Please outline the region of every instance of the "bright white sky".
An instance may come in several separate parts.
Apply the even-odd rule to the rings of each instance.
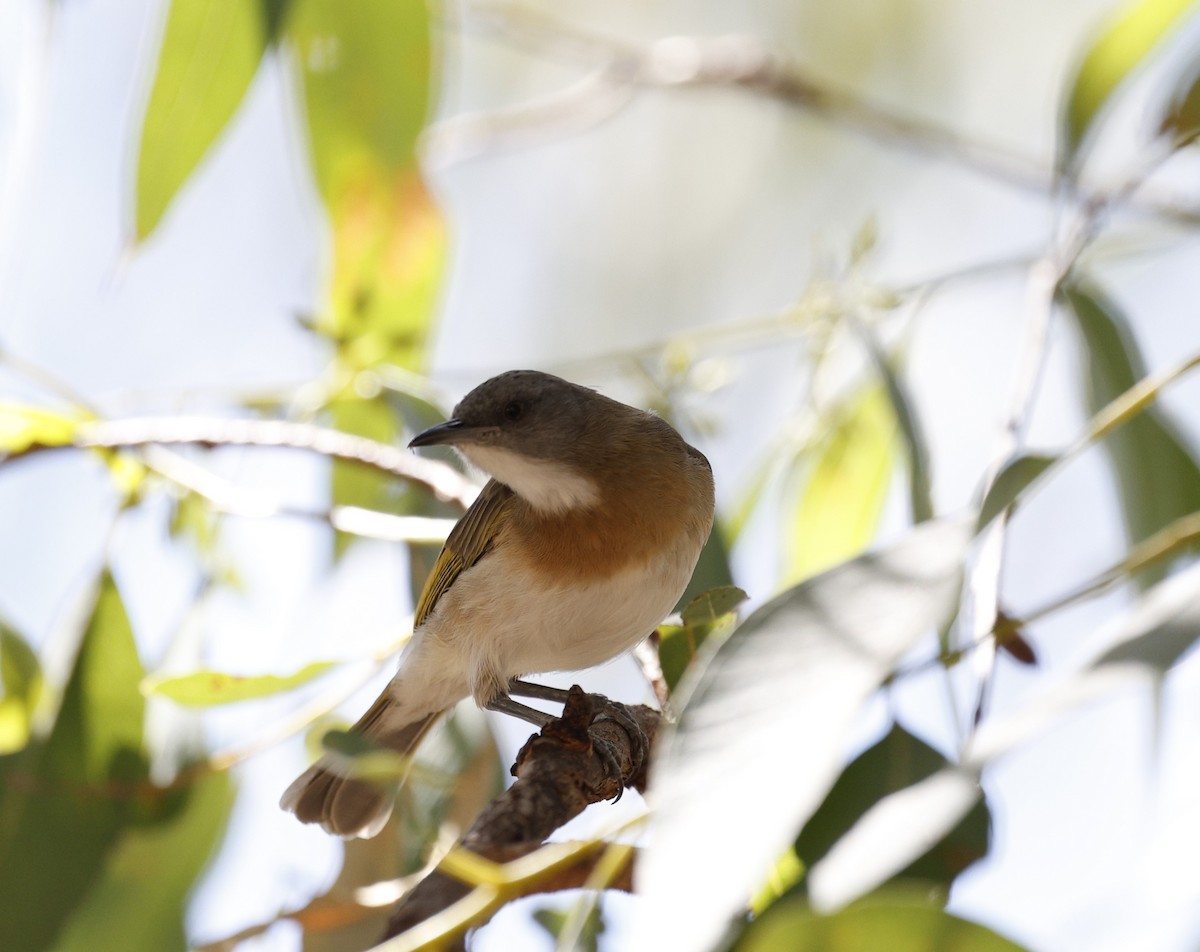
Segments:
[[[450,399],[493,372],[513,366],[556,367],[711,322],[759,317],[801,294],[822,251],[840,252],[866,216],[876,214],[882,238],[877,274],[903,284],[979,260],[1040,251],[1049,221],[1041,202],[952,166],[886,150],[780,108],[734,95],[647,95],[616,118],[585,134],[434,170],[433,180],[454,225],[455,255],[436,352],[437,377]],[[223,394],[291,385],[316,373],[325,356],[293,318],[314,306],[323,242],[281,99],[280,71],[264,70],[230,132],[149,245],[130,257],[123,246],[137,114],[160,5],[156,0],[98,0],[58,5],[51,34],[37,0],[10,0],[0,15],[0,346],[57,374],[111,414],[221,407]],[[1157,746],[1151,697],[1133,693],[1084,712],[990,771],[985,780],[996,822],[994,855],[962,879],[953,907],[1041,950],[1193,950],[1200,941],[1200,887],[1193,872],[1200,841],[1200,666],[1192,657],[1165,684]],[[851,2],[843,5],[680,1],[647,9],[631,0],[605,12],[607,27],[646,36],[675,31],[759,31],[789,44],[800,62],[864,85],[875,96],[1033,155],[1050,154],[1057,78],[1101,2]],[[306,525],[230,520],[225,541],[247,583],[247,595],[220,594],[192,624],[212,666],[243,670],[291,670],[310,658],[355,655],[390,640],[405,612],[403,563],[388,546],[364,544],[329,578],[322,539]],[[948,510],[968,503],[996,444],[1023,315],[1024,276],[1020,272],[953,287],[922,312],[908,373],[932,439],[938,506]],[[74,599],[96,565],[114,504],[103,474],[90,462],[56,455],[0,476],[0,610],[52,654]],[[339,846],[275,810],[278,792],[304,760],[294,743],[248,765],[229,845],[192,910],[196,938],[214,939],[297,903],[329,879]],[[1124,546],[1103,459],[1092,453],[1020,514],[1014,526],[1005,600],[1020,612],[1118,558]],[[724,503],[733,500],[796,390],[796,349],[728,356],[729,387],[690,405],[716,420],[718,432],[699,441],[714,462]],[[1174,236],[1171,245],[1105,268],[1134,314],[1151,369],[1200,350],[1194,288],[1197,242]],[[199,581],[193,565],[162,540],[166,507],[149,507],[116,542],[117,564],[148,667],[160,663]],[[573,75],[566,66],[535,66],[478,39],[450,51],[446,115],[556,88]],[[1057,327],[1031,442],[1057,446],[1079,428],[1074,340]],[[224,473],[299,503],[320,500],[323,466],[302,457],[257,452],[220,457]],[[1119,593],[1035,627],[1031,635],[1051,672],[1075,661],[1126,598]],[[763,512],[736,557],[739,581],[761,601],[776,583],[776,512]],[[902,688],[892,702],[907,726],[946,748],[952,744],[939,684],[926,678]],[[286,701],[206,717],[211,742],[228,744],[287,708]],[[1012,710],[1045,678],[1002,665],[995,708]],[[1200,445],[1200,380],[1174,389],[1168,402]],[[625,697],[639,690],[627,666],[612,665],[589,684]],[[592,366],[573,375],[633,400],[640,391]],[[286,925],[246,948],[291,950],[295,935]],[[28,385],[0,370],[0,397],[29,395]],[[864,743],[887,715],[882,701],[863,722]],[[884,534],[900,530],[904,513],[898,492]],[[185,643],[171,661],[180,668],[196,662]],[[511,746],[525,731],[502,725]]]

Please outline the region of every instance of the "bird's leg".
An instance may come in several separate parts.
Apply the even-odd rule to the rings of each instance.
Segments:
[[[592,721],[610,720],[621,727],[629,736],[631,758],[635,767],[643,763],[648,751],[648,741],[644,732],[625,706],[602,695],[592,693],[591,697],[596,713]],[[528,697],[545,700],[565,705],[570,691],[513,678],[509,681],[508,688],[510,694],[522,697]]]
[[[489,710],[506,714],[528,722],[540,728],[555,719],[552,715],[523,704],[504,694],[498,694],[484,705]]]
[[[548,686],[513,678],[508,683],[508,691],[510,695],[546,700],[560,704],[565,705],[569,695],[569,690]]]

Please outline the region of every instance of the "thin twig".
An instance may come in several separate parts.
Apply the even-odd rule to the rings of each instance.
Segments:
[[[761,40],[747,36],[669,36],[643,45],[579,26],[563,18],[509,3],[473,4],[464,18],[443,21],[459,28],[479,30],[539,56],[583,66],[590,71],[586,80],[550,98],[496,112],[455,117],[433,124],[424,135],[427,151],[443,163],[463,161],[498,148],[534,141],[557,131],[575,131],[590,117],[592,125],[611,117],[637,88],[666,89],[709,88],[740,89],[805,111],[879,142],[945,160],[1030,192],[1049,197],[1061,188],[1082,204],[1112,205],[1135,197],[1130,193],[1089,188],[1073,180],[1059,181],[1049,163],[971,139],[937,123],[903,114],[848,91],[832,88],[803,73]],[[1174,201],[1142,196],[1129,203],[1139,210],[1192,228],[1200,224],[1200,209],[1185,207]]]
[[[467,508],[478,494],[478,487],[457,471],[444,463],[415,456],[402,449],[358,436],[309,424],[275,420],[237,419],[197,416],[133,418],[109,421],[81,422],[71,443],[63,445],[36,444],[23,451],[0,458],[0,465],[32,454],[70,447],[117,449],[141,448],[157,444],[176,445],[280,447],[307,451],[359,464],[425,486],[440,499]]]

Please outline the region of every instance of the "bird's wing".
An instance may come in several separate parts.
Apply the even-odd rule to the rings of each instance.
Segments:
[[[490,548],[498,532],[505,523],[514,497],[511,489],[490,479],[475,501],[453,528],[430,573],[418,602],[413,627],[420,627],[432,612],[439,600],[449,589],[464,570],[474,565]]]

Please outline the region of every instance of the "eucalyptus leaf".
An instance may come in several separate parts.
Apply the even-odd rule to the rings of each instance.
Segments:
[[[894,469],[897,428],[894,412],[882,385],[868,386],[849,402],[819,446],[787,531],[787,576],[792,582],[806,578],[862,552],[870,543],[878,526]]]
[[[292,690],[309,682],[333,668],[337,661],[312,662],[290,675],[263,675],[243,676],[208,670],[197,671],[186,675],[150,678],[145,679],[141,686],[143,693],[160,695],[183,705],[194,707],[206,707],[268,697]]]
[[[865,900],[833,915],[820,915],[799,899],[779,904],[750,926],[735,952],[912,952],[1022,952],[1022,947],[983,926],[950,914],[916,894],[890,893]]]
[[[141,242],[155,230],[173,199],[200,163],[242,102],[266,49],[268,22],[260,0],[171,0],[153,83],[142,126],[136,182],[136,239]]]
[[[960,768],[949,767],[915,784],[891,794],[872,806],[847,834],[838,841],[827,855],[813,866],[808,875],[809,895],[815,908],[829,910],[840,908],[878,886],[933,847],[961,821],[980,799],[981,792],[976,778]]]
[[[1195,0],[1132,0],[1123,5],[1091,44],[1068,83],[1063,107],[1058,149],[1058,166],[1064,173],[1072,170],[1095,135],[1099,122],[1122,86],[1144,64],[1159,45],[1195,8]]]
[[[748,598],[747,592],[733,585],[722,585],[707,590],[698,595],[685,606],[681,614],[683,622],[688,625],[706,624],[716,622],[733,611]]]
[[[36,406],[13,403],[0,403],[0,454],[18,454],[26,452],[36,446],[63,446],[71,443],[79,423],[77,418]]]
[[[1150,406],[1112,431],[1102,444],[1111,461],[1117,481],[1127,535],[1131,544],[1140,542],[1186,514],[1200,510],[1200,467],[1185,443],[1175,423],[1160,406]],[[1095,286],[1078,281],[1064,290],[1065,298],[1079,328],[1088,354],[1088,402],[1092,413],[1097,412],[1146,376],[1144,362],[1128,322],[1118,307]],[[1137,579],[1145,587],[1163,578],[1169,566],[1163,563],[1143,571]]]
[[[128,618],[112,577],[107,572],[102,576],[56,719],[48,737],[1,761],[5,781],[0,787],[0,896],[4,897],[5,914],[0,916],[0,948],[37,952],[50,949],[100,875],[124,831],[137,820],[138,801],[129,794],[148,779],[148,763],[142,751],[144,702],[138,688],[142,672]]]
[[[639,950],[707,947],[741,914],[758,884],[819,804],[839,773],[844,748],[862,705],[893,670],[900,658],[951,613],[961,587],[961,570],[971,533],[963,520],[934,520],[914,529],[891,546],[840,565],[789,590],[755,612],[726,639],[710,639],[679,690],[684,707],[678,724],[662,735],[650,793],[656,805],[652,841],[638,867],[639,888],[647,900],[632,947]],[[721,857],[720,875],[713,875],[713,856]]]
[[[1059,460],[1059,456],[1030,454],[1016,457],[1007,462],[990,484],[981,503],[977,526],[978,531],[985,529],[996,516],[1015,503],[1022,492],[1047,470]]]

